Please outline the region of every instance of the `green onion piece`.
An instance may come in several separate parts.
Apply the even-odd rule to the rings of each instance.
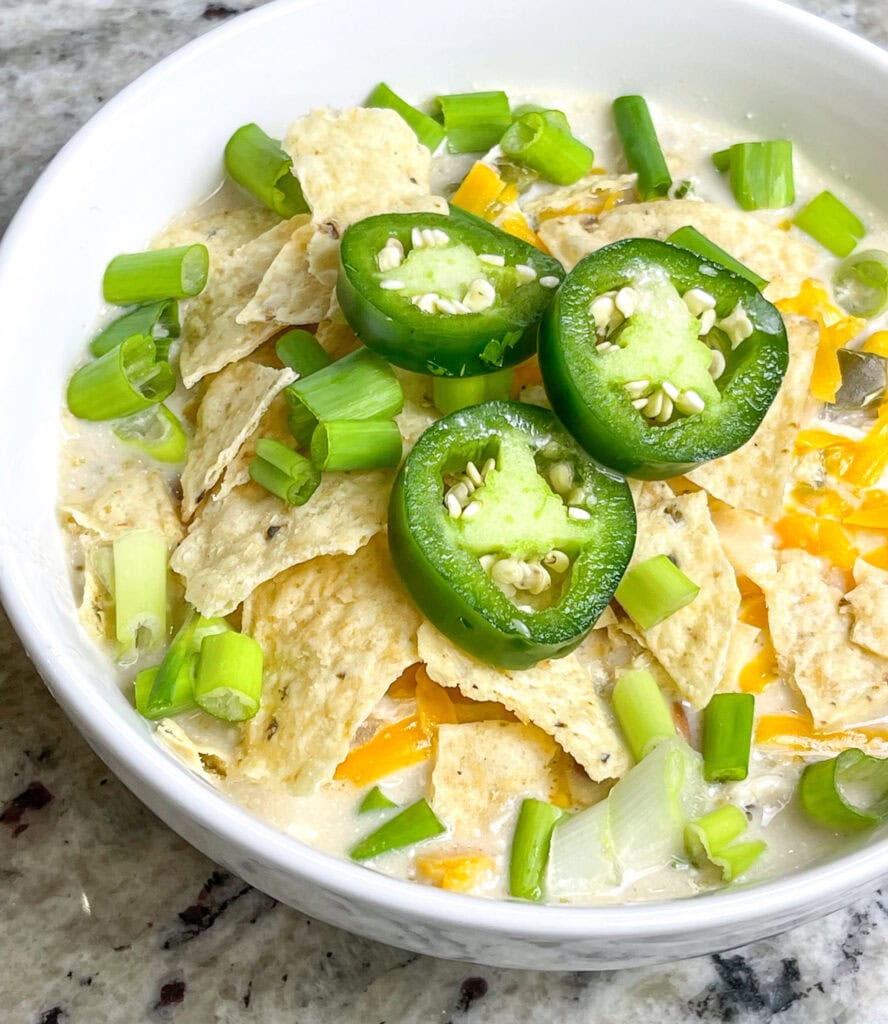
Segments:
[[[270,439],[259,439],[256,444],[256,456],[251,462],[248,473],[255,482],[288,503],[297,506],[304,505],[312,496],[320,483],[321,475],[319,469],[308,459],[277,441]]]
[[[381,83],[375,87],[365,102],[365,107],[386,108],[396,111],[414,131],[420,143],[434,153],[445,137],[445,129],[441,124],[428,115],[409,104],[395,93],[387,84]]]
[[[365,348],[361,348],[303,379],[296,381],[285,390],[292,408],[301,403],[320,422],[328,420],[389,419],[401,412],[403,405],[403,393],[400,382],[390,366],[384,359]]]
[[[176,691],[183,673],[190,664],[192,673],[196,667],[196,658],[203,640],[206,636],[232,631],[224,618],[206,618],[191,611],[171,642],[160,664],[147,700],[146,717],[163,717],[174,703]]]
[[[288,422],[288,429],[300,448],[309,448],[312,436],[318,424],[317,420],[305,406],[298,403],[291,406]]]
[[[723,879],[729,883],[749,869],[767,847],[765,841],[757,840],[735,843],[733,842],[747,830],[747,818],[740,808],[730,804],[722,806],[687,825],[684,832],[685,850],[695,866],[702,867],[709,861],[721,870]]]
[[[432,392],[434,404],[443,415],[470,406],[493,400],[505,400],[510,397],[513,378],[512,367],[485,375],[460,378],[434,377],[432,381]]]
[[[454,153],[478,152],[490,149],[498,143],[511,122],[511,113],[507,96],[501,91],[441,95],[437,99],[442,111],[449,152]]]
[[[836,300],[849,315],[870,319],[888,310],[888,253],[881,250],[867,250],[852,255],[845,259],[835,272],[832,282]]]
[[[154,336],[154,332],[158,326],[164,330],[169,338],[179,337],[180,327],[177,300],[169,299],[140,306],[119,317],[101,331],[90,343],[90,353],[97,357],[116,347],[129,337],[136,335]],[[159,343],[162,339],[154,339],[159,351],[161,347]]]
[[[683,199],[695,192],[694,182],[690,179],[683,179],[674,189],[672,195],[673,199]]]
[[[762,840],[751,840],[732,844],[713,857],[713,863],[721,869],[724,881],[731,882],[747,871],[767,849],[767,843]]]
[[[348,853],[353,860],[366,860],[387,852],[415,844],[438,835],[445,831],[445,827],[436,816],[426,800],[422,798],[385,822],[384,824],[361,840]]]
[[[187,448],[188,440],[180,420],[163,404],[159,404],[119,422],[114,428],[114,435],[125,443],[140,448],[156,460],[167,463],[178,463],[184,459]]]
[[[533,169],[545,179],[559,185],[573,184],[589,172],[594,164],[594,154],[591,149],[543,113],[529,112],[513,122],[502,137],[500,144],[504,153],[513,160]]]
[[[95,421],[102,421],[130,416],[166,399],[175,388],[175,374],[168,362],[156,360],[156,345],[152,338],[133,336],[99,358],[77,370],[69,382],[67,392],[68,409],[78,418]]]
[[[707,782],[722,782],[743,780],[747,777],[752,736],[755,700],[752,693],[720,693],[713,696],[703,712],[703,741],[704,775]]]
[[[135,530],[118,537],[113,543],[114,587],[116,625],[116,637],[120,645],[121,660],[132,660],[141,652],[153,650],[160,646],[166,634],[167,596],[167,542],[159,532],[151,530]]]
[[[848,256],[866,232],[865,227],[858,217],[830,191],[823,191],[816,196],[795,215],[792,222],[812,237],[832,253],[841,258]]]
[[[634,566],[626,573],[617,588],[615,596],[622,607],[642,629],[648,629],[661,622],[694,600],[700,589],[665,555],[658,555]]]
[[[169,704],[156,710],[151,709],[148,702],[155,681],[160,669],[160,665],[142,670],[136,677],[134,684],[136,710],[144,717],[153,720],[173,716],[193,709],[197,706],[193,697],[194,674],[197,660],[196,655],[192,655],[181,664],[179,671],[174,680]]]
[[[363,814],[372,811],[383,809],[393,808],[398,805],[388,798],[381,790],[378,786],[374,786],[365,795],[358,808],[358,813]]]
[[[613,847],[610,823],[610,801],[606,798],[575,814],[563,816],[556,824],[552,834],[549,859],[545,883],[545,891],[550,900],[590,897],[618,884],[620,875]]]
[[[206,285],[209,268],[209,254],[205,245],[197,244],[116,256],[107,266],[103,280],[103,292],[105,300],[116,305],[129,305],[163,300],[188,298],[199,294]]]
[[[772,140],[760,142],[740,143],[730,146],[730,178],[731,188],[738,205],[745,210],[770,209],[782,208],[791,205],[795,199],[792,144],[789,140]]]
[[[547,866],[551,839],[554,827],[563,814],[562,809],[538,799],[523,799],[512,843],[510,859],[509,890],[511,895],[525,900],[540,901],[543,895],[543,884]]]
[[[402,456],[402,440],[398,424],[393,420],[330,420],[319,423],[313,434],[311,441],[311,460],[321,471],[348,471],[395,467],[399,464]]]
[[[613,688],[612,701],[615,713],[625,739],[636,762],[641,761],[659,742],[676,734],[675,725],[666,702],[652,675],[645,670],[632,670],[622,674]]]
[[[637,189],[643,201],[666,195],[672,184],[672,179],[660,146],[646,101],[640,96],[622,96],[613,101],[613,112],[616,126],[630,167],[637,175]]]
[[[728,148],[718,151],[712,154],[712,162],[716,169],[721,173],[729,171],[731,164],[731,150],[729,146]]]
[[[529,113],[534,113],[541,114],[549,123],[567,133],[572,134],[569,122],[566,116],[561,110],[549,109],[537,104],[528,103],[517,106],[511,110],[513,124]]]
[[[847,832],[863,830],[888,819],[888,760],[867,755],[858,748],[848,748],[834,758],[808,765],[803,771],[799,788],[800,801],[807,814],[816,821],[834,831]]]
[[[298,328],[287,332],[278,339],[275,348],[276,354],[283,364],[293,370],[302,378],[325,368],[331,364],[332,360],[313,334],[306,330]]]
[[[225,168],[230,177],[282,218],[290,218],[297,214],[309,212],[298,178],[292,174],[292,160],[283,150],[278,142],[270,137],[255,123],[249,123],[236,130],[226,144],[224,152]]]
[[[751,282],[760,290],[767,286],[768,281],[760,276],[730,255],[693,227],[689,225],[678,229],[668,236],[667,241],[690,251],[712,262],[719,264],[727,269]]]
[[[237,722],[252,718],[258,710],[262,691],[263,651],[256,639],[244,634],[229,631],[205,636],[201,644],[194,687],[195,701],[204,711],[224,721]]]

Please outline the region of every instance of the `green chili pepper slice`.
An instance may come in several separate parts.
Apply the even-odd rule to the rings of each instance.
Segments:
[[[753,436],[777,393],[788,365],[788,341],[780,312],[749,281],[696,254],[664,241],[632,238],[610,244],[584,258],[568,276],[544,318],[540,333],[540,366],[552,408],[574,437],[599,461],[627,475],[648,479],[669,478],[736,450]]]
[[[478,376],[517,364],[535,353],[539,320],[565,274],[560,264],[529,244],[464,211],[453,209],[449,216],[430,214],[390,214],[371,217],[350,226],[342,237],[337,296],[347,321],[366,345],[396,365],[415,372],[451,377]]]
[[[544,658],[565,656],[583,640],[608,604],[632,554],[636,530],[635,511],[627,483],[598,465],[573,441],[549,410],[507,401],[494,401],[462,409],[436,422],[424,432],[401,468],[391,495],[388,537],[394,563],[420,609],[442,633],[479,659],[505,668],[526,669]]]

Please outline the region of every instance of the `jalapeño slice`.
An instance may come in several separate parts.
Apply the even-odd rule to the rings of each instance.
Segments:
[[[779,312],[750,281],[683,248],[653,239],[627,239],[608,245],[584,258],[568,276],[545,317],[540,332],[540,366],[552,408],[571,433],[597,460],[625,474],[646,479],[670,478],[735,450],[752,437],[777,394],[788,364],[787,334]]]
[[[396,365],[415,372],[452,377],[476,376],[497,371],[525,360],[535,353],[539,320],[565,274],[560,264],[529,244],[468,213],[454,208],[449,216],[430,214],[390,214],[371,217],[350,226],[343,236],[336,296],[349,324],[366,345]]]
[[[436,422],[424,432],[401,468],[391,496],[388,535],[393,561],[420,609],[453,642],[485,662],[512,669],[529,668],[542,659],[565,656],[581,642],[605,609],[632,555],[636,529],[635,510],[626,481],[598,465],[575,443],[549,410],[512,402],[494,401],[459,410]]]

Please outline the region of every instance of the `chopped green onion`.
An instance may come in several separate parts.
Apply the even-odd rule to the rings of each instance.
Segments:
[[[197,244],[116,256],[107,266],[103,280],[103,292],[105,300],[113,304],[124,305],[193,297],[202,291],[206,284],[209,268],[209,254],[205,244]]]
[[[504,153],[513,160],[533,169],[545,179],[559,185],[573,184],[589,172],[594,164],[594,154],[591,149],[559,125],[558,121],[546,117],[545,113],[529,112],[513,122],[502,137],[500,144]]]
[[[258,710],[262,692],[263,651],[258,641],[245,634],[228,631],[205,636],[201,644],[194,687],[195,701],[204,711],[224,721],[237,722],[252,718]]]
[[[255,482],[288,503],[297,506],[304,505],[312,496],[319,485],[321,477],[319,469],[308,459],[279,442],[272,439],[259,439],[256,444],[256,457],[250,462],[249,475]]]
[[[438,835],[445,831],[445,827],[436,816],[423,797],[393,817],[352,847],[348,855],[355,860],[366,860],[387,852],[415,844]]]
[[[834,758],[808,765],[803,771],[799,788],[799,795],[802,806],[808,815],[821,824],[835,831],[848,832],[866,829],[888,819],[888,759],[869,756],[857,748],[848,748]]]
[[[300,403],[291,405],[288,420],[288,429],[300,448],[306,448],[310,446],[312,436],[318,425],[318,421],[305,406]]]
[[[734,843],[736,839],[746,831],[748,821],[743,811],[736,806],[728,804],[720,807],[687,825],[684,832],[684,841],[687,854],[697,867],[702,867],[709,861],[721,870],[724,880],[730,882],[749,869],[767,847],[763,841],[758,840]]]
[[[194,660],[196,668],[196,657],[206,636],[232,631],[224,618],[206,618],[191,611],[171,642],[159,666],[146,702],[146,717],[156,718],[163,717],[175,703],[175,695],[187,666]]]
[[[718,151],[712,154],[712,162],[718,172],[723,173],[730,170],[731,162],[731,150],[729,146],[728,148]]]
[[[668,236],[667,241],[686,249],[710,261],[723,266],[732,272],[748,280],[761,290],[768,285],[768,281],[760,276],[730,255],[693,227],[689,225],[678,229]]]
[[[549,123],[567,133],[572,134],[569,122],[566,116],[561,110],[549,109],[537,104],[528,103],[520,105],[512,109],[511,115],[513,123],[519,120],[526,115],[532,113],[541,114]]]
[[[156,360],[156,345],[152,338],[133,336],[95,360],[78,369],[69,382],[67,390],[68,409],[78,418],[95,421],[102,421],[130,416],[166,399],[175,388],[175,374],[168,362]]]
[[[137,675],[134,684],[136,710],[144,717],[153,720],[173,716],[194,709],[196,705],[193,694],[194,676],[197,659],[196,655],[192,655],[181,663],[178,673],[174,680],[169,704],[156,710],[152,710],[148,702],[155,681],[160,669],[159,665],[144,669]]]
[[[127,444],[141,448],[151,457],[164,463],[178,463],[184,459],[188,441],[180,420],[163,404],[159,404],[119,422],[114,428],[114,435]]]
[[[283,150],[278,142],[270,137],[256,123],[249,123],[236,130],[227,142],[224,152],[225,167],[229,176],[282,218],[289,218],[309,211],[298,178],[292,174],[292,160]]]
[[[330,420],[319,423],[313,434],[311,441],[311,460],[321,471],[344,471],[396,467],[402,458],[402,439],[398,424],[393,420]]]
[[[704,710],[703,719],[703,741],[704,775],[707,782],[722,782],[743,780],[747,777],[752,736],[755,700],[752,693],[720,693],[713,696]]]
[[[852,255],[845,259],[835,272],[832,282],[835,295],[840,306],[850,315],[868,319],[876,317],[888,309],[888,253],[881,250],[867,250]]]
[[[432,381],[432,392],[434,404],[443,415],[477,404],[493,400],[505,400],[510,397],[513,379],[512,367],[485,375],[460,378],[434,377]]]
[[[521,806],[512,843],[510,859],[509,892],[513,897],[540,902],[543,895],[543,887],[553,829],[563,813],[562,809],[538,799],[524,799]]]
[[[672,193],[672,197],[678,200],[683,199],[695,192],[695,186],[693,180],[689,179],[683,179],[674,189]]]
[[[293,370],[302,378],[329,366],[333,361],[312,333],[304,329],[296,328],[285,333],[278,340],[275,347],[276,354],[283,364]]]
[[[403,405],[403,393],[400,382],[390,366],[384,359],[365,348],[361,348],[303,379],[296,381],[285,390],[292,406],[303,405],[318,421],[350,419],[389,419],[401,412]]]
[[[773,140],[758,142],[732,144],[728,152],[731,189],[738,204],[743,210],[773,209],[791,205],[795,199],[792,144],[789,140]],[[714,163],[719,157],[718,167],[723,160],[723,153],[713,155]]]
[[[497,144],[511,123],[511,113],[507,96],[503,91],[482,92],[444,95],[437,98],[442,111],[449,152],[454,153],[478,152],[489,150]]]
[[[552,834],[545,886],[546,895],[552,900],[590,897],[618,884],[620,875],[613,847],[610,823],[610,801],[606,798],[599,802],[572,815],[565,815],[556,824]]]
[[[166,634],[167,598],[167,543],[162,534],[153,530],[135,530],[122,535],[113,541],[114,590],[116,625],[116,637],[120,645],[121,659],[125,661],[134,660],[140,652],[153,650],[160,646]]]
[[[843,258],[849,255],[866,232],[865,227],[858,217],[830,191],[823,191],[816,196],[795,215],[793,223],[838,257]]]
[[[641,761],[661,741],[675,735],[676,731],[672,716],[663,695],[651,674],[643,670],[632,670],[622,674],[614,686],[612,700],[615,713],[625,739],[636,762]]]
[[[445,137],[445,129],[441,124],[428,115],[409,104],[395,93],[386,83],[379,83],[371,93],[364,104],[368,107],[385,108],[395,110],[414,131],[420,143],[434,153]]]
[[[648,629],[658,624],[694,600],[700,589],[665,555],[658,555],[636,565],[626,573],[617,588],[615,597],[622,607],[642,629]]]
[[[96,357],[101,356],[133,335],[142,335],[153,337],[155,329],[159,326],[164,330],[169,338],[179,337],[180,327],[177,300],[169,299],[140,306],[119,317],[101,331],[90,343],[90,353]],[[158,348],[159,358],[166,358],[166,353],[160,355],[161,343],[162,339],[154,339]]]
[[[613,112],[616,126],[630,167],[637,175],[637,187],[642,200],[648,200],[666,195],[672,184],[672,179],[658,140],[647,103],[642,96],[622,96],[613,101]]]
[[[397,807],[397,804],[388,798],[381,790],[379,786],[375,786],[367,792],[360,804],[358,810],[359,815],[372,811]]]

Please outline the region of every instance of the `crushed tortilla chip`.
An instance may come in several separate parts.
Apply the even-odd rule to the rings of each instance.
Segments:
[[[611,242],[630,237],[666,238],[680,227],[690,225],[749,268],[769,281],[765,294],[771,301],[795,294],[804,280],[812,274],[819,258],[813,248],[789,234],[767,224],[743,211],[697,200],[660,200],[651,202],[617,206],[599,217],[592,215],[564,216],[545,221],[539,228],[540,236],[551,252],[569,270],[583,257]]]
[[[173,719],[165,718],[158,722],[154,735],[155,739],[174,753],[176,757],[195,773],[212,782],[212,776],[226,777],[228,771],[230,753],[225,746],[209,741],[203,736],[199,741],[192,737],[181,724]]]
[[[770,631],[780,671],[784,678],[793,681],[801,692],[818,729],[833,730],[877,718],[888,713],[888,660],[866,650],[850,640],[854,618],[841,590],[823,579],[823,565],[820,560],[804,551],[790,550],[783,554],[781,564],[771,583],[765,587]]]
[[[252,482],[235,488],[220,500],[206,503],[192,522],[188,535],[173,554],[170,566],[186,580],[186,599],[207,617],[230,614],[259,585],[286,569],[324,554],[354,553],[385,527],[387,503],[394,475],[390,470],[353,473],[326,473],[309,502],[302,506],[290,506]]]
[[[761,588],[776,570],[777,566],[773,532],[765,519],[755,514],[736,509],[710,496],[709,504],[712,520],[716,528],[726,557],[733,567],[737,576],[744,576]]]
[[[264,584],[245,603],[243,628],[261,644],[265,655],[263,698],[258,715],[246,726],[236,770],[252,778],[277,779],[302,795],[331,780],[338,764],[347,756],[352,738],[391,684],[407,667],[417,661],[416,632],[421,619],[392,565],[384,538],[379,537],[353,555],[324,556],[295,567]]]
[[[790,354],[789,367],[777,396],[752,439],[735,452],[702,465],[687,474],[687,478],[726,504],[771,518],[778,518],[782,510],[784,493],[792,472],[794,443],[811,401],[807,388],[818,343],[818,331],[812,321],[797,316],[785,316]]]
[[[704,707],[724,675],[732,630],[738,618],[740,595],[734,572],[724,553],[718,534],[712,522],[705,493],[695,492],[671,497],[652,505],[643,502],[638,509],[638,528],[636,546],[630,567],[658,555],[667,555],[688,578],[701,588],[693,601],[657,625],[645,630],[636,627],[644,642],[674,681],[679,693],[696,709]]]
[[[734,625],[729,642],[725,668],[717,688],[718,692],[727,692],[739,690],[740,676],[744,668],[755,657],[758,647],[758,640],[762,631],[757,627],[748,623],[738,620]]]
[[[113,478],[90,503],[62,505],[61,512],[74,526],[74,530],[94,534],[97,540],[109,542],[132,530],[153,530],[162,534],[172,549],[181,539],[184,532],[172,496],[162,476],[154,471],[146,471],[142,466],[135,466]]]
[[[541,222],[557,216],[599,215],[626,201],[632,201],[635,197],[635,175],[623,175],[611,178],[598,174],[589,174],[571,185],[555,188],[521,204],[522,211]]]
[[[254,432],[261,418],[277,394],[298,376],[290,369],[277,370],[248,362],[233,363],[214,378],[207,389],[199,407],[195,433],[189,446],[188,458],[181,476],[183,520],[190,520],[203,497],[217,482],[248,436]]]
[[[172,221],[163,231],[152,240],[151,249],[160,249],[200,243],[206,246],[209,253],[211,270],[219,260],[232,254],[241,246],[272,228],[280,219],[274,212],[259,204],[240,207],[228,207],[207,210],[201,207]]]
[[[215,501],[219,501],[234,489],[250,481],[249,466],[256,454],[256,443],[261,437],[275,440],[292,448],[294,441],[288,425],[290,407],[285,395],[279,392],[273,399],[250,435],[245,438],[240,448],[227,466],[221,481],[213,495]]]
[[[888,658],[888,573],[860,559],[854,566],[854,575],[857,586],[846,595],[846,600],[850,606],[853,618],[853,624],[850,635],[853,642],[884,658]]]
[[[553,736],[563,749],[572,755],[594,781],[619,777],[630,767],[631,759],[620,735],[611,710],[596,688],[596,680],[602,682],[603,671],[585,665],[574,655],[541,662],[527,671],[500,669],[480,662],[456,647],[428,623],[423,623],[418,632],[419,656],[426,663],[429,676],[442,685],[458,688],[464,695],[475,700],[500,702],[522,721],[534,725]]]
[[[334,361],[361,347],[361,342],[347,323],[327,319],[319,323],[316,332],[316,337],[319,343]]]

